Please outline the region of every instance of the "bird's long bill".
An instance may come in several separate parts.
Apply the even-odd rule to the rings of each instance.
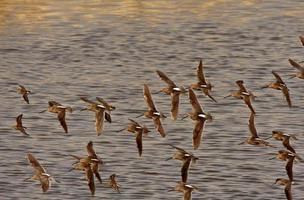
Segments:
[[[267,140],[273,137],[271,136],[268,137],[264,140]]]
[[[183,120],[185,119],[190,116],[187,114],[185,115],[180,119]]]
[[[144,114],[141,114],[137,116],[134,118],[138,118],[144,116]]]
[[[127,129],[125,128],[115,131],[117,132],[121,132]]]
[[[47,111],[48,110],[43,110],[38,113],[43,113]]]

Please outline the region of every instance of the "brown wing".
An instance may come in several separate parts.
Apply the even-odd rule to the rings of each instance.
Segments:
[[[66,134],[67,132],[68,134],[68,129],[65,119],[65,112],[66,114],[65,109],[62,109],[58,114],[58,119]]]
[[[293,60],[291,59],[288,60],[291,65],[297,69],[302,72],[304,72],[304,67],[299,64]]]
[[[255,111],[251,103],[251,100],[250,96],[243,96],[243,99],[245,103],[251,111],[253,113],[255,113]]]
[[[162,137],[165,137],[166,133],[165,135],[165,131],[161,123],[161,121],[159,117],[157,117],[153,118],[153,119],[155,127],[155,129],[159,132]]]
[[[27,157],[28,161],[34,169],[36,174],[38,174],[45,173],[45,169],[41,166],[37,159],[30,153],[28,153]]]
[[[193,147],[194,149],[198,149],[200,145],[202,138],[202,134],[205,122],[205,119],[199,119],[201,120],[197,120],[193,131]]]
[[[157,74],[159,75],[160,79],[164,81],[171,87],[177,87],[175,83],[166,76],[166,74],[158,70],[156,70]]]
[[[184,200],[191,200],[192,198],[192,191],[190,190],[186,190],[184,193]]]
[[[106,112],[105,113],[105,117],[106,121],[109,121],[107,122],[112,123],[112,121],[110,113]]]
[[[273,71],[272,72],[272,73],[275,77],[277,82],[283,84],[285,84],[281,78],[278,74],[277,72]]]
[[[285,193],[286,199],[288,200],[292,200],[291,185],[291,181],[289,181],[285,187],[284,191]],[[304,44],[303,45],[304,47]]]
[[[178,115],[179,105],[179,99],[180,93],[178,92],[173,92],[171,95],[171,118],[174,120],[176,120]]]
[[[26,93],[24,94],[23,95],[23,99],[29,104],[28,94]]]
[[[187,183],[188,173],[189,168],[191,160],[191,157],[189,157],[189,159],[188,157],[186,161],[184,161],[184,162],[181,169],[182,182]]]
[[[50,107],[55,106],[63,106],[61,104],[55,101],[49,101],[48,103]]]
[[[192,106],[194,112],[198,113],[202,113],[203,112],[200,104],[198,101],[198,100],[195,94],[192,89],[189,89],[189,99]]]
[[[151,110],[155,112],[157,111],[155,106],[153,102],[153,101],[148,85],[144,84],[144,92],[143,90],[145,100],[147,105],[150,111]]]
[[[95,193],[95,189],[94,176],[93,172],[90,166],[88,166],[85,168],[87,183],[91,192],[92,197]]]
[[[103,98],[97,97],[96,98],[101,104],[102,102],[102,105],[107,109],[105,110],[111,111],[111,107],[112,109],[111,105],[106,102]]]
[[[197,68],[197,77],[198,79],[200,84],[206,84],[206,80],[204,75],[203,68],[202,59],[201,59]]]
[[[132,119],[129,119],[130,122],[136,126],[141,127],[139,123],[138,123]]]
[[[240,92],[247,92],[247,89],[245,88],[243,80],[239,80],[237,81],[236,82],[237,86],[238,85]]]
[[[299,38],[303,46],[304,46],[304,37],[303,36],[299,36]]]
[[[39,178],[40,184],[41,182],[41,187],[43,191],[44,192],[45,192],[49,189],[50,185],[49,177],[48,177],[44,175],[40,175]]]
[[[142,140],[142,131],[138,132],[137,133],[136,138],[136,142],[139,155],[140,157],[142,154],[143,149]]]
[[[292,146],[290,144],[290,138],[288,137],[284,137],[283,141],[282,142],[283,146],[288,150],[293,153],[297,153],[296,152]]]
[[[16,119],[17,127],[22,127],[23,126],[22,123],[22,118],[23,114],[19,114],[21,115],[18,115]]]
[[[89,142],[87,145],[87,152],[89,157],[96,159],[98,159],[98,158],[93,147],[93,143],[94,142],[90,141]]]
[[[96,112],[95,113],[95,125],[96,131],[98,136],[101,135],[102,131],[103,131],[104,115],[104,110],[100,110]]]
[[[257,134],[257,131],[255,127],[254,118],[254,113],[251,113],[249,119],[249,123],[248,125],[250,133],[251,133],[251,137],[254,138],[259,138]]]
[[[289,91],[289,89],[285,86],[283,86],[282,90],[283,94],[285,97],[289,107],[293,106],[292,105],[290,96]]]
[[[101,184],[102,182],[102,181],[101,177],[99,173],[99,163],[97,162],[93,162],[91,166],[92,170],[96,177],[99,181]]]
[[[184,154],[190,154],[187,152],[183,149],[173,145],[169,144],[170,146],[176,149],[180,152]]]
[[[293,164],[295,156],[294,155],[290,155],[288,159],[287,163],[285,167],[286,171],[290,181],[292,182],[293,180]]]

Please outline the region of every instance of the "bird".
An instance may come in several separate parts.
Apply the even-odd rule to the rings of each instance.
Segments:
[[[89,165],[90,165],[92,171],[101,184],[102,182],[102,180],[100,174],[99,175],[100,168],[103,164],[103,162],[101,158],[96,153],[93,147],[93,142],[91,141],[89,141],[86,148],[87,150],[87,156],[82,157],[73,155],[70,155],[78,160],[73,164],[73,168],[71,170],[75,169],[78,170],[84,171],[88,164]]]
[[[21,114],[17,116],[16,119],[16,124],[12,127],[16,130],[18,130],[25,135],[30,135],[25,131],[26,127],[23,126],[22,121],[23,114]]]
[[[143,147],[142,139],[143,135],[147,135],[149,131],[150,132],[146,126],[142,125],[139,124],[139,123],[132,119],[129,119],[129,123],[127,128],[124,128],[116,132],[120,132],[126,129],[127,129],[127,131],[134,133],[136,133],[136,142],[139,155],[140,156],[142,155]]]
[[[290,78],[294,78],[297,77],[301,79],[304,79],[304,67],[300,65],[300,64],[293,60],[289,58],[289,60],[288,60],[291,65],[299,71],[295,74],[293,76],[292,74]]]
[[[199,158],[195,156],[191,153],[189,153],[183,149],[175,146],[173,145],[169,145],[172,147],[176,149],[177,150],[173,156],[167,159],[167,160],[172,159],[179,160],[183,162],[182,166],[181,171],[182,182],[186,183],[187,181],[190,164],[192,161],[192,163],[196,163],[196,162]]]
[[[293,180],[293,165],[295,157],[295,155],[293,154],[289,154],[287,158],[287,162],[285,168],[290,181],[292,182]]]
[[[154,104],[148,85],[144,84],[143,95],[144,93],[144,98],[146,102],[148,109],[148,111],[144,112],[144,115],[145,117],[153,119],[154,124],[155,128],[163,138],[164,136],[165,138],[166,134],[161,122],[161,118],[166,118],[166,116],[157,110]]]
[[[19,84],[19,88],[17,88],[17,92],[23,96],[23,98],[27,103],[28,105],[30,103],[28,98],[28,94],[32,93],[30,92],[32,91],[27,90],[24,86]]]
[[[57,117],[59,121],[65,132],[66,133],[68,133],[68,129],[65,118],[66,112],[67,111],[71,113],[73,112],[73,109],[71,107],[63,106],[59,103],[55,101],[49,101],[48,104],[48,109],[46,110],[41,111],[40,113],[42,113],[46,111],[48,111],[52,113],[57,113]]]
[[[160,92],[162,92],[168,95],[171,95],[171,118],[174,120],[176,120],[178,115],[179,106],[179,102],[180,94],[186,92],[186,89],[183,87],[178,87],[171,79],[170,80],[166,74],[159,70],[156,70],[156,72],[160,78],[162,80],[167,83],[168,87],[161,89]]]
[[[287,86],[283,80],[281,78],[277,72],[273,71],[272,70],[272,74],[275,76],[276,80],[275,82],[272,82],[264,86],[262,86],[262,89],[266,88],[270,88],[278,90],[281,90],[286,99],[287,102],[289,107],[293,106],[292,105],[291,99],[290,97],[289,90]]]
[[[293,153],[287,150],[279,150],[276,155],[275,157],[269,159],[275,159],[275,158],[279,160],[286,161],[287,161],[289,156],[291,155],[289,154],[293,154],[294,155]]]
[[[280,185],[285,186],[284,190],[285,194],[287,200],[292,200],[291,186],[292,184],[290,180],[289,179],[277,178],[275,182],[276,185]]]
[[[299,36],[299,38],[301,42],[302,46],[304,46],[304,37],[303,36]]]
[[[296,152],[294,148],[290,145],[290,138],[291,136],[290,135],[286,135],[283,139],[282,143],[285,148],[295,154],[296,154]]]
[[[30,153],[27,154],[27,159],[29,163],[33,168],[34,170],[34,175],[31,177],[24,180],[32,179],[31,180],[39,181],[41,185],[42,190],[43,192],[47,192],[47,191],[51,185],[51,181],[53,181],[58,182],[50,175],[46,173],[46,171],[41,165],[35,157]]]
[[[105,113],[105,119],[110,123],[112,122],[111,115],[110,115],[112,110],[113,112],[116,108],[116,107],[110,104],[102,98],[100,97],[96,97],[97,101],[101,103],[105,108],[106,112]]]
[[[105,117],[105,113],[106,107],[103,105],[97,103],[90,100],[85,97],[81,97],[79,98],[88,104],[86,108],[82,109],[83,110],[88,110],[94,112],[95,112],[95,129],[98,136],[103,132],[103,126]],[[110,120],[111,121],[109,117],[108,120]]]
[[[174,191],[183,192],[183,199],[186,200],[191,200],[192,198],[192,192],[197,189],[196,187],[185,183],[181,181],[174,187],[174,189],[168,191]]]
[[[205,123],[205,121],[212,121],[212,115],[209,113],[205,113],[202,108],[193,90],[191,89],[189,89],[189,99],[192,106],[192,112],[188,113],[188,117],[189,115],[191,119],[196,122],[193,132],[193,147],[194,149],[198,149],[200,145],[202,138],[202,134]]]
[[[259,137],[255,126],[254,119],[255,114],[251,112],[249,119],[248,127],[249,127],[250,134],[246,140],[243,142],[239,144],[242,144],[247,143],[247,144],[259,146],[265,146],[274,147],[266,141],[260,138]]]
[[[110,175],[109,179],[108,184],[113,190],[118,192],[119,194],[120,192],[120,187],[121,187],[117,182],[116,178],[116,174],[115,173],[111,175]]]
[[[202,59],[200,59],[200,61],[196,71],[197,73],[198,82],[190,85],[190,88],[194,90],[200,90],[213,101],[216,102],[217,102],[211,95],[210,93],[213,87],[213,85],[209,82],[206,79],[204,74],[203,69]]]
[[[228,95],[223,98],[226,98],[231,96],[236,98],[237,99],[242,99],[251,111],[253,113],[255,113],[255,111],[252,105],[251,100],[255,98],[255,95],[254,97],[253,93],[246,89],[246,87],[244,85],[244,81],[242,80],[237,80],[235,83],[238,85],[239,89],[238,91],[234,91],[232,92]]]
[[[272,130],[272,135],[270,137],[266,138],[266,140],[272,138],[277,139],[275,140],[283,141],[285,137],[290,136],[292,139],[297,140],[297,137],[295,135],[291,134],[286,134],[283,132],[278,130],[274,130],[273,132]]]

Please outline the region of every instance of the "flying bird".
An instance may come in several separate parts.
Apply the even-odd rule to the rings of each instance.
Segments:
[[[143,89],[144,98],[146,102],[148,109],[148,111],[144,112],[144,115],[145,117],[153,119],[154,124],[155,128],[160,134],[163,137],[165,137],[166,134],[161,122],[161,118],[165,118],[166,116],[162,114],[162,113],[157,110],[154,104],[148,85],[144,84],[144,91]]]
[[[295,74],[290,76],[292,77],[290,78],[294,78],[297,77],[301,79],[304,79],[304,67],[295,61],[289,58],[289,62],[292,66],[298,70],[299,71]]]
[[[168,87],[161,89],[160,92],[162,92],[168,95],[171,95],[171,118],[174,120],[176,120],[178,115],[179,106],[179,102],[180,94],[186,92],[185,88],[181,87],[178,87],[171,79],[170,80],[166,74],[158,70],[156,70],[156,73],[159,75],[160,79],[167,83]]]
[[[292,184],[290,180],[288,179],[278,178],[277,180],[276,178],[275,184],[285,186],[284,190],[285,194],[287,200],[292,200],[291,186]]]
[[[210,82],[207,81],[204,74],[203,69],[202,59],[201,59],[197,68],[197,74],[198,82],[193,84],[191,84],[190,88],[196,90],[200,90],[213,101],[216,102],[217,102],[210,94],[213,87]]]
[[[287,86],[283,80],[281,78],[277,72],[273,71],[272,70],[272,74],[275,76],[276,80],[275,82],[272,82],[262,87],[262,89],[266,88],[270,88],[278,90],[281,90],[286,99],[287,102],[289,107],[293,106],[292,105],[290,96],[288,87]]]
[[[18,115],[16,119],[16,124],[12,127],[16,130],[18,130],[22,133],[26,135],[30,135],[25,131],[26,127],[23,126],[22,121],[23,114],[19,114],[21,115]]]
[[[17,87],[17,92],[22,95],[23,99],[27,102],[28,105],[29,103],[28,94],[29,94],[32,92],[28,90],[23,86],[21,85],[20,84],[18,89]]]
[[[192,198],[192,192],[197,189],[196,187],[185,183],[181,181],[182,182],[178,182],[178,183],[174,188],[174,189],[168,191],[174,191],[183,192],[183,200],[191,200]]]
[[[116,174],[111,174],[113,175],[110,175],[109,179],[108,184],[113,190],[118,192],[119,194],[120,192],[120,187],[121,187],[118,183],[116,179]]]

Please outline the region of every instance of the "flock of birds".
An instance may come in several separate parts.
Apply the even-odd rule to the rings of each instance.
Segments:
[[[157,75],[168,85],[154,94],[163,93],[171,96],[171,116],[172,120],[177,120],[179,113],[179,102],[180,94],[184,93],[188,93],[189,100],[192,107],[192,111],[180,119],[183,120],[188,117],[195,121],[195,125],[193,131],[193,149],[197,150],[200,146],[204,126],[206,121],[212,121],[212,115],[204,111],[193,89],[201,91],[214,102],[218,101],[210,94],[213,87],[206,79],[204,74],[202,60],[200,60],[197,70],[197,75],[198,81],[192,84],[187,88],[177,85],[162,71],[156,70]],[[244,80],[236,80],[238,90],[231,92],[227,97],[233,97],[237,99],[243,100],[250,110],[249,125],[250,134],[246,140],[240,144],[246,143],[252,145],[274,147],[267,140],[271,138],[281,141],[286,150],[279,150],[275,158],[281,160],[286,161],[286,172],[289,179],[281,178],[275,179],[275,184],[285,186],[286,200],[292,200],[291,188],[294,181],[293,174],[293,166],[294,160],[302,160],[290,143],[290,139],[297,140],[296,136],[283,133],[282,131],[273,131],[271,136],[266,139],[261,139],[258,135],[254,122],[255,115],[255,111],[251,103],[255,97],[253,93],[245,88]],[[93,147],[93,141],[87,143],[87,156],[70,155],[76,160],[72,165],[71,170],[79,170],[84,172],[91,194],[95,195],[95,188],[94,177],[96,177],[101,184],[102,182],[101,176],[99,172],[103,164],[101,157],[97,155]],[[187,183],[189,169],[192,162],[195,163],[198,158],[193,154],[179,147],[170,145],[177,150],[172,157],[167,159],[182,160],[181,175],[181,181],[173,188],[168,191],[174,191],[183,192],[183,200],[190,200],[193,191],[199,189]],[[88,105],[82,111],[90,111],[95,113],[95,129],[98,136],[103,132],[104,121],[112,123],[111,114],[116,108],[102,98],[96,96],[96,101],[89,100],[86,96],[79,98]],[[157,109],[154,103],[151,92],[148,85],[144,83],[143,90],[143,94],[148,110],[135,118],[143,116],[152,119],[156,130],[162,138],[166,136],[166,132],[162,124],[162,119],[167,117]],[[27,159],[34,170],[34,175],[28,179],[39,181],[44,193],[49,189],[51,181],[59,182],[49,175],[32,153],[27,153]],[[146,126],[139,123],[133,119],[129,119],[128,126],[116,132],[127,131],[136,134],[136,142],[139,156],[142,156],[143,150],[143,134],[146,135],[150,132]],[[56,115],[65,133],[68,133],[68,128],[65,117],[67,112],[73,112],[73,108],[61,104],[55,101],[49,101],[47,110],[40,111],[41,113],[47,111],[58,114]],[[286,99],[288,106],[292,106],[291,98],[289,94],[289,90],[286,84],[277,72],[271,71],[276,80],[264,86],[261,89],[268,88],[281,90]],[[304,66],[289,58],[289,63],[299,71],[295,74],[289,78],[297,77],[304,80]],[[16,119],[16,123],[13,127],[21,132],[25,135],[30,136],[26,131],[26,127],[22,123],[22,113]],[[107,185],[117,192],[120,192],[120,186],[116,179],[116,175],[112,174],[109,178]],[[20,84],[17,92],[23,96],[25,102],[30,103],[28,96],[31,92]],[[304,37],[300,36],[300,41],[304,47]]]

